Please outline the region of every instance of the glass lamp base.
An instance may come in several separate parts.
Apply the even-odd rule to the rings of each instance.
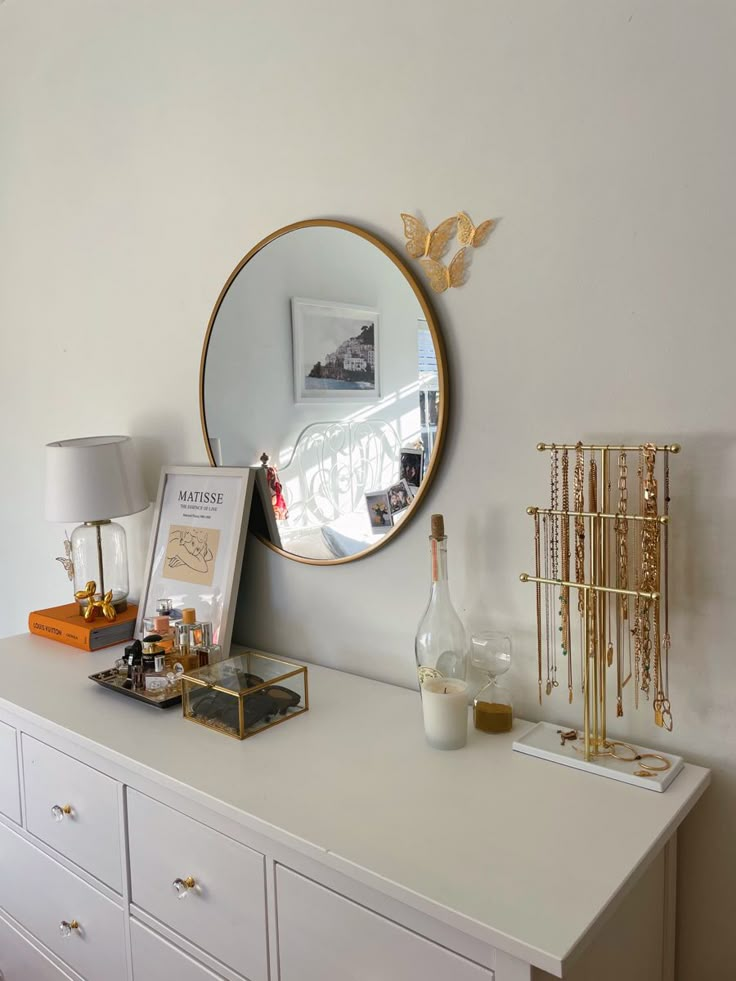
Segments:
[[[73,530],[71,537],[71,548],[74,567],[74,586],[75,594],[81,593],[85,595],[89,583],[94,583],[95,599],[99,599],[108,591],[112,593],[111,602],[118,613],[126,610],[129,591],[127,547],[124,529],[117,522],[101,521],[86,522]],[[78,600],[81,613],[86,609],[88,602],[87,598]]]

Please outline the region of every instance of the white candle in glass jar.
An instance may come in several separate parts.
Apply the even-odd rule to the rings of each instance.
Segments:
[[[433,748],[449,750],[462,748],[466,744],[468,724],[468,684],[460,680],[440,678],[432,678],[422,684],[422,705],[425,734],[429,743]]]

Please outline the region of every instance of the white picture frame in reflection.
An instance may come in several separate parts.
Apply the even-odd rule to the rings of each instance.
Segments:
[[[294,397],[296,403],[375,402],[380,398],[380,314],[377,310],[360,306],[332,301],[291,297],[293,347]]]

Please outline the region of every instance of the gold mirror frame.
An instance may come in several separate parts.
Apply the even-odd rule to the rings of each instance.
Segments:
[[[199,383],[200,417],[207,455],[211,466],[217,466],[211,451],[207,428],[204,400],[204,377],[207,353],[214,324],[223,300],[240,272],[253,257],[273,241],[293,231],[311,227],[331,227],[351,232],[369,242],[387,256],[400,271],[412,289],[424,313],[436,351],[438,368],[439,408],[434,447],[425,475],[404,519],[373,545],[356,554],[332,559],[315,559],[291,553],[277,546],[261,534],[257,534],[258,539],[274,552],[291,560],[305,564],[331,566],[359,560],[371,555],[394,539],[415,516],[434,478],[444,447],[449,411],[449,389],[447,355],[436,317],[419,281],[399,256],[375,235],[355,225],[332,219],[310,219],[284,226],[265,237],[249,251],[237,265],[227,280],[218,297],[209,320],[203,346],[200,364]]]

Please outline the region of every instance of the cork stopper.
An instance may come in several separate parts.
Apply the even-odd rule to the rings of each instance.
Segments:
[[[193,624],[196,622],[195,609],[193,608],[183,608],[182,611],[182,622],[185,624]]]
[[[444,518],[442,514],[433,514],[431,517],[431,537],[435,539],[441,539],[445,537],[444,522]]]

